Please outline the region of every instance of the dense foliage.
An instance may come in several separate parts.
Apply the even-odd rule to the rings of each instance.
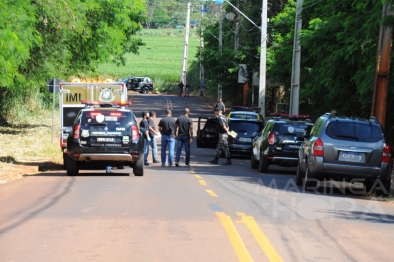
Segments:
[[[382,9],[384,1],[378,0],[351,1],[347,0],[304,0],[302,10],[302,29],[299,33],[301,46],[300,113],[311,115],[313,119],[326,112],[335,109],[342,115],[364,117],[368,118],[371,110],[372,95],[376,68],[376,57],[380,25],[393,25],[393,19],[382,19]],[[242,103],[241,99],[242,86],[237,83],[237,74],[238,64],[247,64],[250,71],[259,71],[260,31],[254,28],[252,24],[241,16],[240,45],[240,49],[234,52],[234,23],[223,19],[223,55],[218,54],[218,47],[217,40],[210,35],[218,35],[218,24],[208,25],[205,31],[204,65],[208,69],[207,76],[211,81],[214,87],[215,82],[221,81],[226,85],[225,99],[231,100],[235,103]],[[275,104],[280,101],[289,104],[292,64],[296,0],[268,1],[268,18],[269,16],[267,47],[267,76],[266,113],[273,112],[275,108]],[[248,1],[240,1],[239,9],[256,23],[261,25],[261,1],[252,0]],[[393,142],[394,108],[393,103],[388,103],[387,112],[386,131]],[[223,8],[228,12],[235,12],[230,5],[224,4]],[[389,87],[388,102],[393,98],[393,89]],[[389,84],[393,81],[393,66],[391,70]],[[234,5],[238,1],[230,0]],[[284,90],[280,96],[279,89]]]
[[[26,0],[2,0],[0,4],[0,93],[0,122],[5,123],[15,120],[23,110],[30,110],[41,106],[42,94],[46,87],[48,79],[55,77],[62,79],[74,75],[82,75],[87,74],[95,69],[100,62],[111,61],[118,64],[124,63],[124,55],[131,52],[136,53],[142,41],[134,35],[141,27],[145,12],[145,0],[76,0],[54,1]]]

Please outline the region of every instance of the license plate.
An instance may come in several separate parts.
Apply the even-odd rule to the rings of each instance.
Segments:
[[[101,137],[97,138],[97,142],[115,142],[115,139],[113,138],[99,138]]]
[[[364,162],[364,154],[359,153],[347,152],[341,152],[339,159],[340,160],[354,162]]]
[[[243,137],[239,138],[239,141],[242,142],[250,142],[253,140],[250,138],[241,138]]]

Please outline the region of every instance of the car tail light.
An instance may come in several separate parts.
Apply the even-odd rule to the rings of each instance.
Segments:
[[[80,124],[76,124],[75,126],[74,124],[73,135],[74,133],[73,138],[76,139],[80,139]]]
[[[62,148],[67,146],[66,141],[66,139],[64,139],[60,138],[60,147]]]
[[[323,147],[323,141],[319,138],[314,142],[313,147],[313,155],[316,156],[323,156],[324,152]]]
[[[132,131],[132,142],[138,142],[139,138],[138,127],[134,125],[132,127],[131,133]]]
[[[275,141],[275,134],[271,133],[269,136],[268,141],[269,145],[274,145]]]
[[[383,149],[382,160],[383,163],[390,163],[392,159],[391,154],[391,149],[390,145],[386,145]]]

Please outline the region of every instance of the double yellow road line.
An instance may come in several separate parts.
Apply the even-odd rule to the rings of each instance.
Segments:
[[[254,261],[247,249],[232,220],[231,217],[222,212],[216,212],[217,217],[218,216],[221,223],[226,231],[232,245],[237,256],[239,261]],[[253,235],[261,248],[267,257],[269,261],[283,261],[277,252],[263,232],[262,232],[254,218],[245,214],[241,212],[237,212],[237,215],[241,217],[241,221],[246,225]]]

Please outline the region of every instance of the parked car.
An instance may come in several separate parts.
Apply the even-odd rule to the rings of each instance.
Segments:
[[[120,105],[121,103],[108,104],[106,103],[97,104],[93,105],[88,103],[86,108],[80,110],[76,118],[72,129],[67,139],[67,175],[76,175],[82,169],[105,169],[109,166],[120,168],[127,166],[133,167],[134,176],[144,176],[144,162],[143,158],[145,142],[142,133],[139,128],[134,114],[132,110]]]
[[[218,141],[219,136],[218,136],[216,124],[217,124],[217,118],[215,117],[199,117],[198,121],[197,136],[197,147],[200,148],[216,148]]]
[[[378,195],[387,195],[390,191],[392,166],[391,149],[390,145],[386,144],[384,134],[381,126],[373,116],[369,119],[364,119],[352,117],[336,116],[330,113],[327,113],[319,118],[315,123],[314,127],[308,140],[304,142],[299,150],[299,157],[296,183],[299,185],[303,184],[304,190],[312,189],[317,186],[318,181],[328,180],[352,182],[363,182],[366,190],[370,194],[375,188]]]
[[[147,94],[154,91],[154,86],[153,81],[151,78],[147,77],[137,77],[133,76],[135,77],[130,77],[123,80],[125,83],[128,90],[136,91],[142,94]]]
[[[237,106],[233,106],[231,110],[228,115],[228,119],[233,118],[233,119],[237,118],[239,119],[258,120],[265,121],[260,113],[260,107],[255,107]]]
[[[310,132],[313,126],[313,124],[308,115],[271,114],[272,119],[268,120],[260,136],[256,137],[253,141],[252,147],[253,147],[250,157],[251,168],[253,169],[258,168],[259,172],[266,173],[270,165],[276,165],[288,167],[293,167],[298,165],[298,150]]]
[[[252,149],[252,142],[254,138],[260,135],[264,127],[264,121],[255,119],[249,119],[231,118],[227,121],[229,121],[229,129],[237,133],[237,136],[234,138],[230,136],[229,139],[229,150],[232,155],[243,155],[250,156]],[[235,111],[233,115],[237,114]],[[244,113],[250,113],[249,111]]]
[[[252,116],[251,118],[232,118],[228,119],[229,129],[237,133],[237,138],[229,137],[229,149],[231,154],[236,155],[249,155],[252,147],[252,140],[258,135],[264,127],[264,120],[259,120],[253,117],[255,113],[249,112],[241,112]],[[218,141],[219,137],[217,131],[217,118],[215,117],[205,118],[207,117],[200,117],[198,121],[197,138],[197,147],[203,147],[216,148]],[[234,111],[234,116],[238,114]],[[200,127],[204,124],[203,128]]]

